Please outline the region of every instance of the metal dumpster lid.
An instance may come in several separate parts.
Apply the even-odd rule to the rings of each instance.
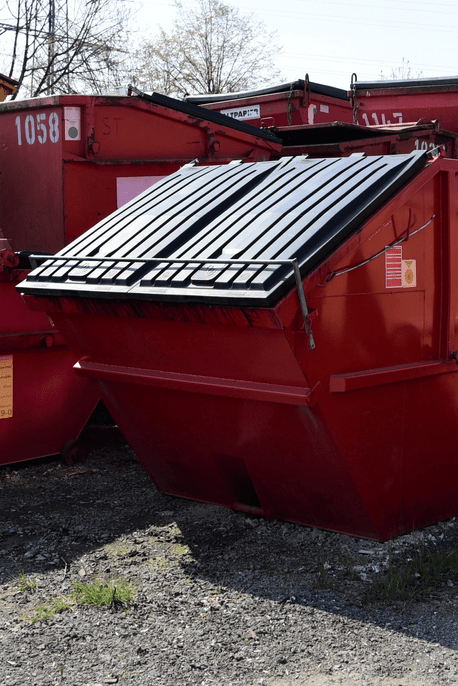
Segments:
[[[385,80],[371,81],[356,81],[351,85],[351,89],[356,89],[357,91],[366,89],[393,89],[402,88],[417,89],[420,87],[433,87],[456,86],[458,85],[458,76],[451,76],[449,77],[431,77],[411,79]]]
[[[293,259],[297,259],[302,277],[311,272],[405,183],[425,165],[429,153],[419,151],[406,155],[368,157],[363,153],[344,158],[310,159],[306,157],[286,158],[271,162],[219,165],[203,167],[188,165],[164,179],[101,222],[30,274],[18,289],[27,294],[186,302],[256,306],[271,306],[294,285]]]
[[[293,82],[284,83],[276,86],[255,90],[221,94],[208,94],[186,97],[186,102],[199,104],[208,103],[213,103],[244,99],[286,92],[286,93],[297,90],[304,90],[307,82],[303,79],[299,79]],[[347,101],[349,100],[348,94],[345,90],[335,87],[309,81],[307,85],[312,93],[319,94]]]
[[[196,104],[178,100],[174,98],[154,92],[150,94],[142,92],[130,84],[129,90],[139,98],[148,102],[187,114],[187,115],[249,134],[256,137],[277,143],[281,143],[277,136],[273,133],[232,118],[226,115],[207,109]]]

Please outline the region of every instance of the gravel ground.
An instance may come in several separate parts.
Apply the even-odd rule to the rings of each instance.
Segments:
[[[66,468],[55,460],[0,469],[0,684],[14,686],[94,686],[119,683],[146,685],[290,686],[294,684],[357,686],[385,686],[456,685],[458,681],[457,581],[451,571],[421,594],[413,588],[407,600],[389,599],[382,604],[371,601],[371,593],[390,572],[403,570],[418,550],[448,552],[456,547],[458,524],[454,519],[383,545],[277,521],[269,522],[217,507],[174,498],[158,493],[131,450],[123,444],[94,449],[86,463]],[[134,589],[133,601],[100,607],[78,604],[71,598],[75,583],[89,584],[96,579],[113,582],[119,589],[122,579]],[[67,609],[56,613],[59,601],[67,603]]]

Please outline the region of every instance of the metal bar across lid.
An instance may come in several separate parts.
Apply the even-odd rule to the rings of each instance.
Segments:
[[[242,259],[218,260],[188,258],[184,259],[174,258],[133,258],[87,257],[81,256],[73,257],[68,255],[48,257],[32,254],[29,259],[33,269],[38,268],[38,260],[46,262],[41,267],[48,269],[52,266],[47,262],[77,262],[72,267],[78,267],[81,263],[90,262],[103,264],[107,262],[128,264],[137,263],[142,265],[151,264],[184,264],[215,265],[229,267],[235,264],[244,265],[276,266],[286,265],[292,268],[299,301],[310,350],[315,349],[315,343],[309,320],[309,313],[302,282],[298,260],[296,258],[280,260],[264,260]],[[56,264],[55,267],[62,267],[62,264]]]

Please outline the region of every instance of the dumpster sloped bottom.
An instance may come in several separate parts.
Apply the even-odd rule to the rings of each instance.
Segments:
[[[31,308],[47,311],[78,357],[77,374],[96,380],[104,402],[161,491],[251,512],[382,540],[458,513],[458,462],[455,448],[458,437],[458,334],[455,314],[458,310],[458,271],[455,261],[458,227],[453,207],[458,163],[417,153],[407,156],[321,160],[301,159],[194,171],[188,167],[138,198],[138,202],[112,216],[35,271],[20,288]]]
[[[122,418],[123,430],[130,438],[131,445],[143,463],[159,490],[170,494],[223,505],[249,513],[364,535],[375,535],[369,515],[332,439],[324,431],[317,435],[316,430],[320,420],[309,408],[246,400],[241,411],[240,400],[195,394],[192,399],[184,397],[182,391],[161,390],[103,381],[104,398],[116,398],[121,392],[125,401],[120,407],[114,403],[110,410]],[[145,408],[155,408],[148,413]]]

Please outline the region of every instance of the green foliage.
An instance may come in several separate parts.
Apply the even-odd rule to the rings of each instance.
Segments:
[[[188,554],[190,551],[189,547],[185,545],[179,544],[174,544],[176,545],[172,546],[171,552],[175,555],[180,556]]]
[[[22,591],[33,591],[35,590],[37,586],[36,582],[33,582],[26,579],[25,574],[23,569],[20,573],[19,578],[19,589]]]
[[[43,604],[36,607],[33,615],[29,616],[30,623],[37,623],[35,622],[51,619],[58,613],[71,609],[72,603],[70,599],[60,598],[47,605]]]
[[[131,583],[123,579],[114,581],[103,581],[98,579],[93,582],[89,582],[85,584],[81,582],[77,582],[74,587],[73,593],[69,596],[53,600],[45,604],[40,604],[35,607],[32,615],[28,616],[29,621],[33,623],[46,620],[52,619],[56,614],[73,608],[77,605],[109,606],[119,604],[126,604],[133,599],[134,592]]]
[[[133,590],[131,584],[123,579],[116,581],[104,582],[99,579],[93,582],[85,584],[81,582],[76,583],[74,589],[74,598],[77,603],[98,606],[106,605],[107,606],[118,603],[124,604],[133,599]]]
[[[390,559],[390,565],[385,577],[381,582],[374,584],[367,596],[368,601],[384,602],[396,600],[418,600],[450,581],[458,579],[458,550],[444,551],[424,548],[403,566],[394,566]]]
[[[329,587],[330,581],[328,576],[324,565],[320,563],[318,567],[318,573],[313,585],[315,589],[324,589]]]

